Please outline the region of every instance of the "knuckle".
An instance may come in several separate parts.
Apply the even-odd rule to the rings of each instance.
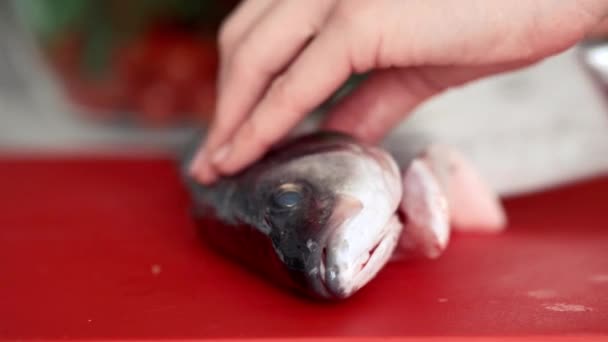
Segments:
[[[269,50],[265,47],[260,47],[255,39],[251,38],[240,42],[233,52],[230,63],[230,67],[237,73],[251,75],[265,75],[269,73],[272,68],[273,67],[268,65],[269,57]]]
[[[276,108],[280,108],[289,112],[293,111],[298,109],[298,105],[296,101],[297,96],[293,92],[291,87],[291,83],[287,77],[284,75],[277,78],[272,84],[268,93],[268,97],[267,101]]]
[[[281,65],[274,62],[275,58],[274,59],[275,48],[273,44],[265,45],[261,44],[259,37],[251,37],[240,42],[233,54],[232,66],[237,69],[239,73],[247,74],[251,76],[266,78],[275,75],[280,69]]]
[[[266,131],[268,127],[262,123],[257,120],[251,120],[244,124],[243,128],[243,136],[246,137],[247,141],[262,150],[268,148],[272,143],[270,136]]]
[[[340,5],[337,8],[332,19],[331,25],[338,35],[345,38],[340,42],[347,52],[348,58],[354,71],[358,73],[368,71],[378,63],[377,56],[381,40],[380,35],[380,28],[376,25],[372,24],[378,20],[373,17],[375,8],[368,8],[368,2],[357,2],[350,6]]]
[[[349,1],[347,2],[342,2],[335,8],[332,16],[333,21],[344,28],[351,29],[358,29],[365,25],[369,20],[372,8],[369,8],[369,4],[374,2],[364,1],[359,1],[353,2]]]
[[[232,128],[233,124],[233,123],[230,117],[226,115],[222,115],[224,114],[222,113],[215,115],[213,121],[211,125],[211,133],[215,133],[209,136],[223,135]]]
[[[419,98],[425,98],[434,94],[438,94],[446,89],[448,85],[441,82],[431,74],[419,68],[413,68],[396,74],[398,81],[404,89],[406,89],[411,93],[415,95]]]
[[[248,54],[244,46],[240,46],[234,53],[231,59],[230,64],[230,68],[232,73],[239,75],[248,75],[248,70],[252,69],[256,69],[258,65],[254,56],[249,54]]]
[[[232,21],[233,20],[228,19],[227,21],[222,24],[219,30],[218,35],[218,42],[220,51],[223,56],[228,53],[233,45],[234,45],[237,38],[237,34],[235,26]]]
[[[352,25],[357,14],[357,10],[352,6],[348,6],[340,5],[335,8],[333,12],[332,19],[342,25],[347,27]]]

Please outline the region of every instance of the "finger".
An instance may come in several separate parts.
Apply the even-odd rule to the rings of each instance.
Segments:
[[[412,69],[387,69],[374,73],[349,95],[332,108],[322,126],[327,129],[341,131],[367,142],[375,142],[386,134],[394,125],[405,117],[407,113],[426,98],[442,90],[437,86],[429,82],[424,82],[418,74]]]
[[[352,68],[350,63],[347,46],[341,38],[343,36],[341,30],[337,28],[329,27],[310,44],[284,74],[274,82],[264,98],[255,109],[249,119],[238,130],[230,144],[226,145],[214,158],[214,164],[219,171],[224,174],[231,174],[238,171],[264,154],[269,147],[287,134],[302,118],[323,101],[341,85],[350,75]]]
[[[235,52],[225,73],[224,82],[220,91],[216,116],[216,121],[211,130],[205,149],[205,154],[211,153],[232,134],[245,119],[256,102],[261,96],[271,78],[283,69],[306,44],[318,30],[331,8],[331,1],[319,1],[315,7],[306,2],[285,1],[279,4],[264,16],[264,20],[249,34]],[[201,170],[204,179],[213,180],[212,169],[204,165],[204,157],[194,166]]]
[[[519,62],[499,65],[467,67],[429,67],[394,69],[387,69],[374,73],[356,89],[333,108],[321,126],[326,129],[341,131],[351,135],[363,141],[374,143],[379,141],[395,126],[424,101],[448,88],[460,85],[487,75],[516,68],[524,65],[524,62]]]
[[[250,30],[271,7],[276,4],[278,0],[248,0],[246,1],[242,1],[238,6],[224,21],[220,30],[219,35],[220,51],[222,58],[229,55],[237,43],[245,37]]]
[[[222,140],[232,133],[241,122],[261,96],[271,79],[286,66],[315,34],[330,9],[330,1],[319,1],[317,6],[312,6],[308,3],[303,1],[286,1],[280,3],[266,14],[263,21],[244,39],[235,52],[226,69],[225,83],[220,91],[217,116],[218,125],[214,132],[218,135],[218,139]]]
[[[229,68],[229,62],[234,54],[234,52],[244,39],[249,35],[253,28],[261,22],[265,20],[266,15],[281,2],[277,0],[250,0],[244,2],[223,25],[220,31],[219,37],[220,55],[220,68],[218,74],[218,89],[221,89],[224,83],[226,73]]]
[[[608,18],[606,18],[597,25],[587,36],[588,39],[599,39],[608,37]]]
[[[277,0],[250,0],[242,1],[239,5],[224,22],[220,30],[219,36],[220,58],[220,67],[218,80],[219,90],[223,81],[227,63],[236,45],[240,41],[250,32],[252,27],[277,3]],[[217,145],[218,134],[214,134],[217,115],[215,115],[205,143],[196,154],[191,163],[190,168],[191,175],[203,183],[210,183],[214,178],[214,170],[206,163],[208,147]]]

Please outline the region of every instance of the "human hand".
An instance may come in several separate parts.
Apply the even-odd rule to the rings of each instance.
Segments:
[[[490,0],[320,0],[312,1],[248,0],[243,3],[224,24],[220,34],[221,65],[218,88],[219,92],[216,115],[206,141],[191,166],[191,174],[203,183],[212,183],[218,176],[233,174],[258,159],[275,143],[282,138],[312,110],[330,96],[351,74],[372,71],[371,76],[356,90],[333,108],[323,126],[330,129],[341,130],[365,141],[374,142],[381,138],[421,102],[447,89],[486,76],[528,65],[573,46],[597,25],[608,10],[608,0],[559,1],[555,0],[508,1]]]
[[[594,27],[587,37],[590,39],[604,39],[608,38],[608,18],[605,18],[604,20],[600,22],[597,26]]]

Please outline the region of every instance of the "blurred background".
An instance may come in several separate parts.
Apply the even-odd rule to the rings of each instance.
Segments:
[[[18,0],[0,2],[0,147],[75,148],[89,144],[136,144],[165,146],[177,143],[193,128],[207,123],[213,111],[217,63],[216,34],[220,23],[238,1],[140,0],[131,1],[105,0],[101,1],[81,0]]]
[[[216,36],[221,22],[240,1],[140,0],[12,0],[0,2],[0,148],[78,149],[94,146],[139,146],[148,148],[175,146],[187,139],[197,127],[208,123],[213,112],[215,97],[215,81],[218,63]],[[438,97],[416,110],[412,126],[418,130],[450,130],[440,134],[452,134],[453,128],[467,122],[467,116],[461,116],[448,124],[439,124],[431,113],[459,111],[473,118],[496,116],[500,111],[510,114],[517,112],[522,118],[529,118],[531,113],[553,112],[558,109],[575,108],[596,114],[594,120],[605,111],[589,88],[587,75],[592,75],[598,83],[608,84],[608,51],[598,34],[596,41],[586,43],[540,66],[474,84]],[[590,73],[582,77],[580,60]],[[596,121],[587,119],[587,127],[596,127]],[[518,93],[528,95],[517,98],[508,95]]]

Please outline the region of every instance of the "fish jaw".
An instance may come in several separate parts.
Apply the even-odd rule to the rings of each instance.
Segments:
[[[364,147],[361,151],[353,151],[360,160],[356,168],[358,182],[347,185],[340,197],[356,199],[361,203],[360,209],[356,214],[345,217],[340,210],[334,212],[340,222],[328,238],[320,263],[319,278],[331,296],[339,298],[349,297],[372,280],[390,259],[398,244],[403,226],[398,217],[397,212],[402,195],[401,176],[398,168],[392,157],[382,150],[372,147]]]
[[[341,253],[324,254],[321,260],[319,279],[322,283],[328,294],[335,298],[345,298],[349,297],[370,282],[386,264],[391,258],[399,242],[399,238],[401,234],[403,226],[397,215],[392,215],[389,220],[382,228],[378,239],[373,244],[369,244],[366,251],[359,255],[354,257]]]

